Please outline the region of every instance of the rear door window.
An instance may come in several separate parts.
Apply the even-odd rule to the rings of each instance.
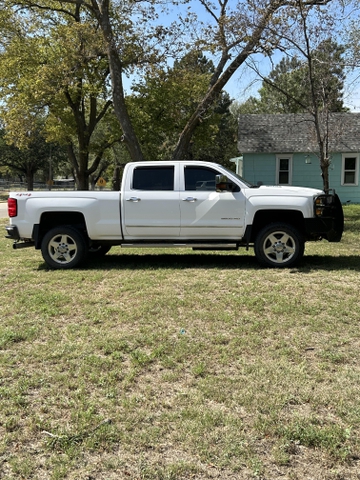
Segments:
[[[170,191],[174,190],[174,166],[148,166],[142,166],[134,169],[133,176],[133,183],[132,187],[134,190],[157,191]]]

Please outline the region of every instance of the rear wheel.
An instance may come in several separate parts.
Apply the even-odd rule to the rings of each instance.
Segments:
[[[87,252],[87,245],[84,237],[76,228],[65,226],[60,226],[52,229],[45,235],[42,241],[41,248],[42,255],[45,261],[50,267],[58,269],[68,269],[76,267],[85,259]]]
[[[267,267],[282,268],[292,267],[303,257],[305,244],[303,237],[298,230],[291,225],[279,223],[275,223],[267,226],[260,231],[255,241],[254,249],[256,257],[260,265]]]

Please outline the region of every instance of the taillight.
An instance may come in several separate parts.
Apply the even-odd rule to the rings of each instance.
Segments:
[[[17,215],[17,200],[13,198],[8,198],[8,216],[11,217],[16,217]]]

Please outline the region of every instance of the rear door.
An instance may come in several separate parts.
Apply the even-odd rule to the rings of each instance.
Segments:
[[[180,175],[183,180],[181,183],[180,201],[181,217],[181,228],[180,235],[182,239],[201,239],[218,240],[227,239],[239,239],[244,235],[245,213],[245,197],[239,188],[237,192],[223,191],[216,191],[215,179],[216,175],[224,173],[211,167],[201,166],[182,165],[183,169]]]
[[[132,166],[128,173],[128,179],[126,183],[126,190],[122,192],[123,200],[123,218],[124,234],[125,238],[168,239],[178,238],[180,231],[179,184],[178,164],[173,165],[163,164],[157,161],[157,165],[152,164],[146,165]]]

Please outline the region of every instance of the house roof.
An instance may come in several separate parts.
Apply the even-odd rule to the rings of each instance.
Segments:
[[[244,114],[239,116],[238,131],[238,149],[240,153],[283,153],[306,152],[315,152],[319,150],[316,139],[313,117],[308,114]],[[329,150],[333,152],[351,153],[360,151],[360,113],[349,113],[331,113],[329,123],[330,127]]]

